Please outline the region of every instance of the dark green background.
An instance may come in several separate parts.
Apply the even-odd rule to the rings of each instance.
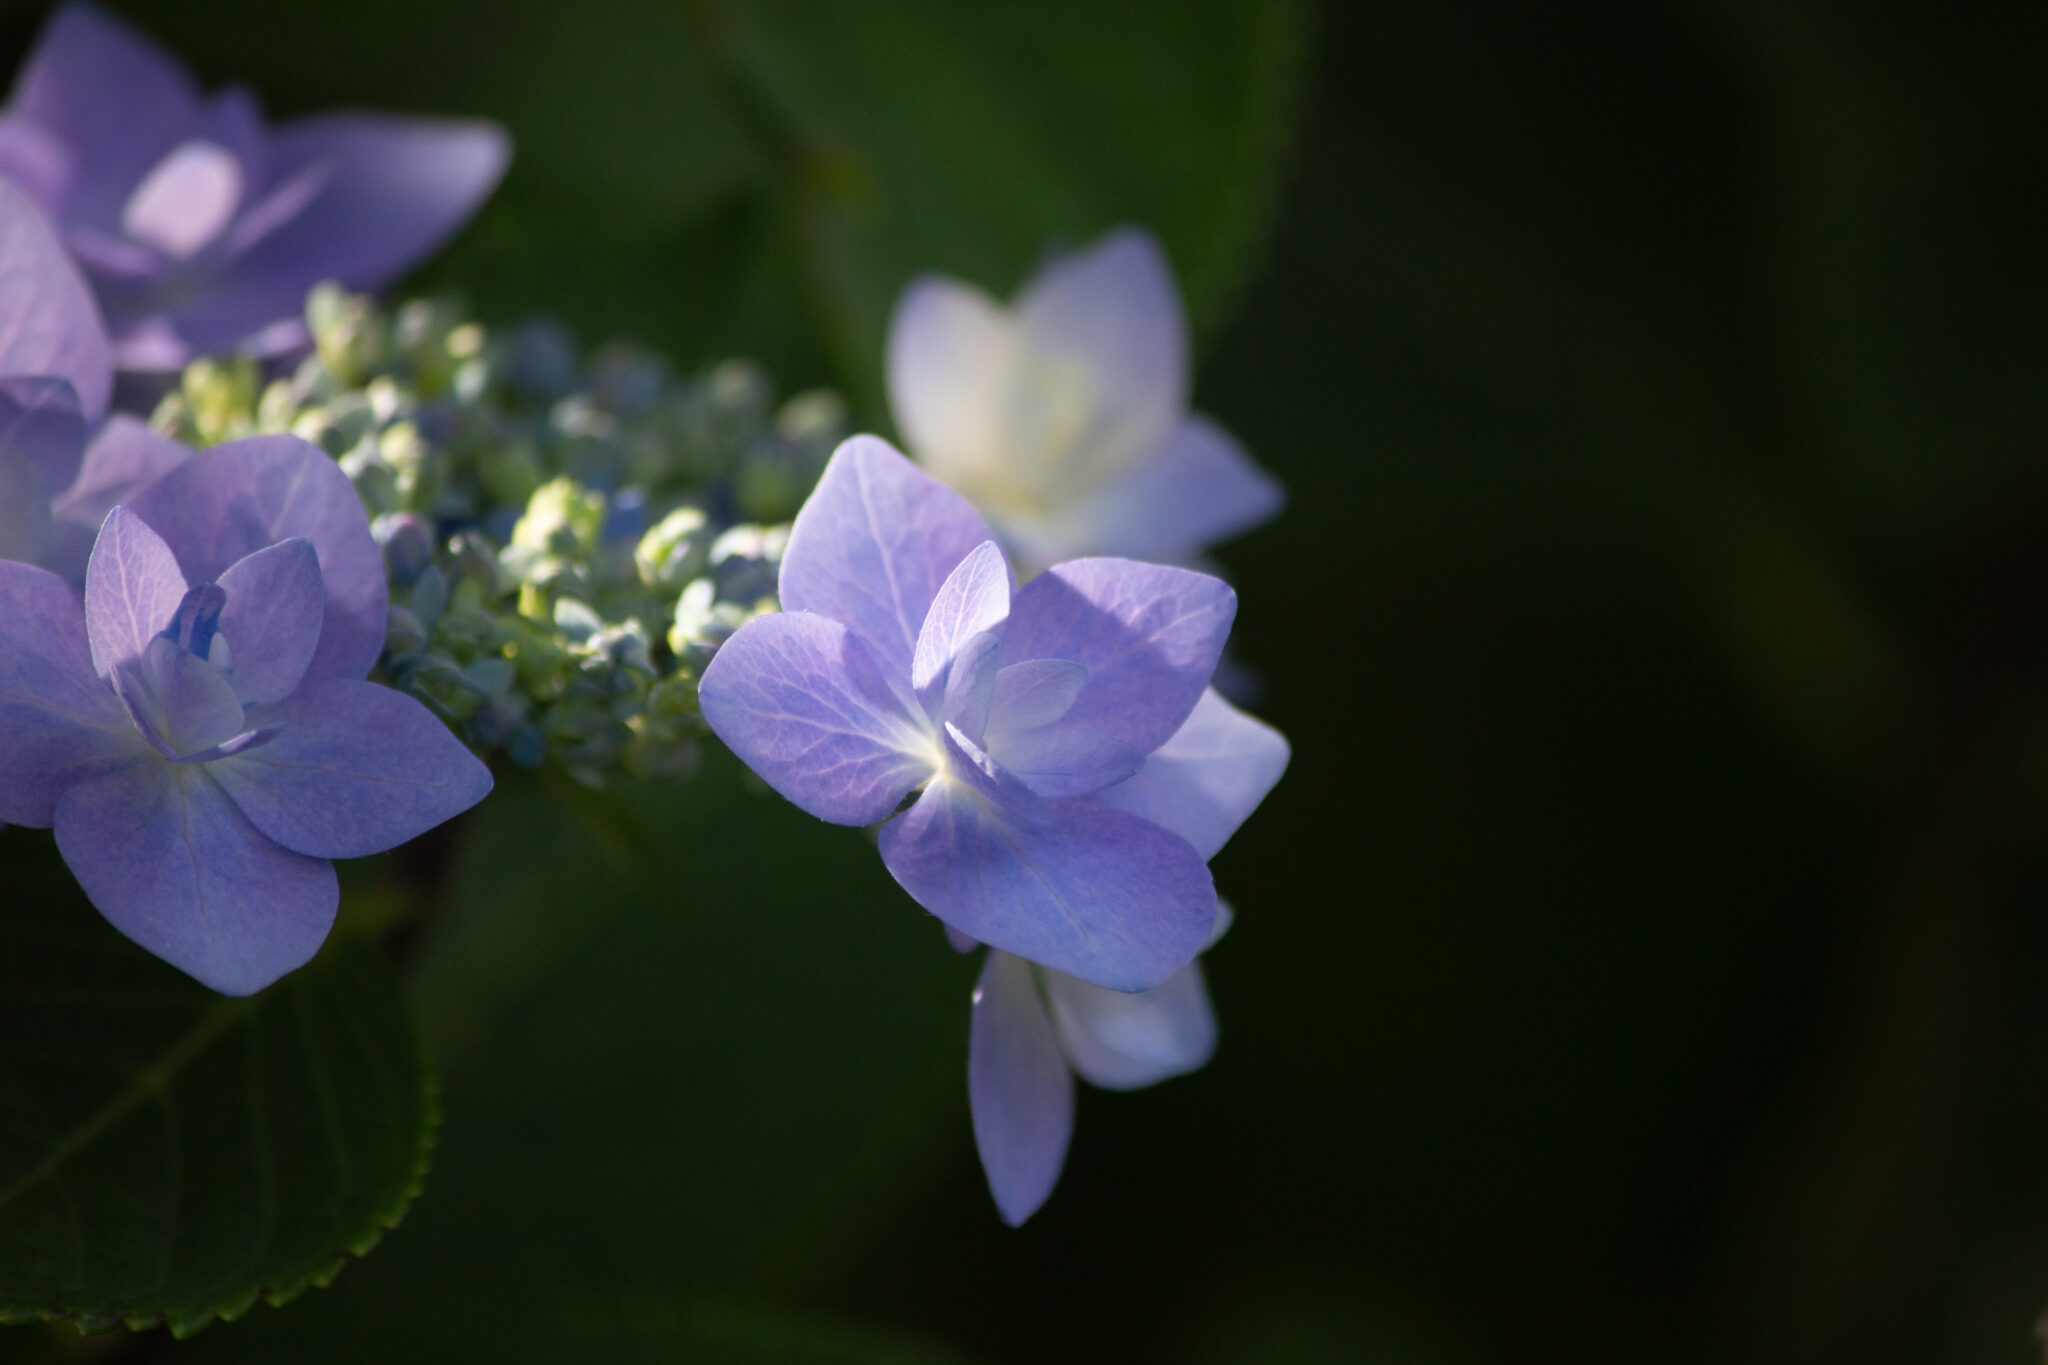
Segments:
[[[790,383],[842,383],[874,422],[880,325],[903,277],[931,265],[1009,289],[1041,246],[1134,218],[1159,228],[1187,281],[1205,348],[1196,397],[1290,486],[1289,513],[1224,553],[1243,595],[1238,644],[1296,752],[1291,773],[1215,866],[1241,918],[1210,964],[1225,1042],[1205,1072],[1135,1096],[1084,1094],[1073,1157],[1054,1201],[1020,1233],[997,1223],[974,1162],[961,1080],[971,971],[893,890],[859,834],[817,826],[714,764],[693,787],[579,799],[514,781],[465,830],[439,917],[404,946],[425,1028],[444,1060],[446,1127],[436,1170],[408,1223],[329,1288],[188,1342],[96,1338],[76,1350],[120,1359],[1400,1362],[2029,1362],[2048,1289],[2048,927],[2042,915],[2048,782],[2048,9],[1835,3],[1142,5],[353,3],[156,0],[124,6],[216,81],[249,78],[280,113],[344,104],[494,115],[521,140],[502,194],[422,282],[465,289],[487,319],[545,307],[593,338],[626,331],[692,362],[748,350]],[[73,1353],[41,1329],[0,1339],[0,1351]],[[17,5],[0,30],[10,60],[40,20]]]

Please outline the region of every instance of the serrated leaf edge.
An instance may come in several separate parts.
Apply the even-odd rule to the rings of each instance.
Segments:
[[[248,1312],[259,1299],[281,1309],[309,1288],[327,1288],[351,1259],[368,1255],[390,1230],[397,1229],[422,1191],[438,1144],[443,1115],[439,1079],[422,1038],[414,1028],[414,1046],[420,1066],[421,1137],[410,1178],[388,1208],[372,1215],[370,1227],[327,1265],[272,1285],[259,1285],[218,1304],[175,1317],[168,1310],[151,1315],[125,1315],[100,1312],[13,1308],[0,1303],[0,1327],[32,1325],[41,1322],[68,1322],[82,1335],[95,1335],[123,1326],[138,1332],[165,1326],[174,1339],[185,1340],[216,1321],[233,1322]],[[246,1011],[247,1000],[225,1001],[218,1017],[222,1022],[198,1033],[151,1069],[159,1070],[170,1057],[204,1045]],[[140,1099],[124,1099],[108,1107],[105,1122],[111,1122]]]

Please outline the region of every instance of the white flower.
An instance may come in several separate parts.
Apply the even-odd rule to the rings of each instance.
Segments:
[[[1209,545],[1270,519],[1283,503],[1282,489],[1214,422],[1188,410],[1189,356],[1186,321],[1164,252],[1148,232],[1126,226],[1082,251],[1049,261],[1006,308],[973,286],[939,276],[920,277],[907,288],[892,320],[886,368],[891,403],[903,442],[926,469],[971,500],[1029,568],[1092,554],[1186,563]]]

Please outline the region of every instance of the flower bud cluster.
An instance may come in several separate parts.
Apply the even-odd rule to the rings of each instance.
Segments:
[[[195,361],[151,419],[159,431],[199,446],[279,430],[309,439],[335,458],[369,511],[387,563],[391,605],[380,677],[432,706],[477,749],[531,768],[551,758],[593,785],[619,770],[645,776],[688,776],[698,760],[697,678],[723,642],[751,617],[773,608],[786,527],[846,429],[845,405],[832,393],[812,391],[776,404],[768,377],[754,364],[734,360],[685,378],[649,352],[614,342],[583,358],[565,329],[543,321],[491,333],[444,301],[415,300],[393,308],[322,285],[307,302],[314,349],[290,374],[268,380],[252,361]]]

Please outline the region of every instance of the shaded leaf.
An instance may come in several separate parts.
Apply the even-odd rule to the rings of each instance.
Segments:
[[[917,1360],[915,1355],[780,1352],[735,1303],[802,1301],[850,1264],[891,1214],[926,1188],[945,1156],[972,1161],[964,1084],[967,1011],[974,964],[949,950],[938,925],[897,890],[861,832],[822,825],[769,794],[749,795],[733,759],[708,752],[705,771],[688,785],[630,784],[568,802],[543,776],[511,773],[470,819],[444,902],[420,942],[414,994],[428,1036],[446,1063],[446,1122],[434,1190],[391,1246],[319,1298],[191,1343],[198,1359],[319,1362],[634,1360]]]
[[[0,872],[9,892],[0,907],[0,1321],[63,1317],[83,1328],[166,1323],[179,1335],[242,1313],[260,1297],[279,1304],[334,1277],[349,1253],[364,1254],[396,1223],[419,1188],[435,1128],[432,1084],[401,991],[378,953],[361,943],[336,941],[311,965],[249,1000],[221,998],[124,940],[84,901],[44,835],[12,829],[0,837]]]

